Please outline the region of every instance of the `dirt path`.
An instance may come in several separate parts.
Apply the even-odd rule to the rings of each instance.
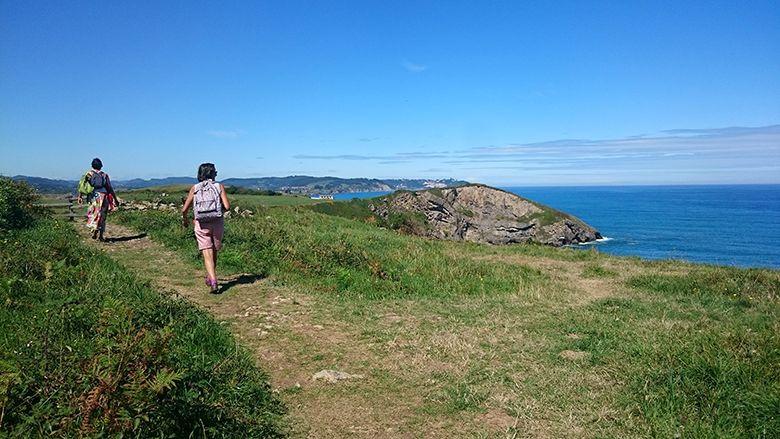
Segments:
[[[249,273],[220,277],[220,283],[228,287],[219,295],[209,294],[203,280],[203,270],[193,267],[172,251],[127,227],[109,224],[106,243],[93,242],[82,229],[84,239],[160,289],[184,297],[229,326],[242,344],[251,350],[261,368],[269,374],[271,385],[288,407],[293,436],[314,438],[355,437],[586,437],[591,435],[586,427],[593,410],[610,410],[595,397],[607,391],[609,384],[595,371],[584,371],[579,364],[563,356],[559,368],[551,369],[542,359],[561,342],[545,336],[529,338],[527,328],[535,323],[517,311],[529,312],[529,297],[465,298],[455,302],[428,302],[417,300],[364,304],[326,301],[323,295],[285,286]],[[562,307],[582,306],[582,292],[590,300],[620,293],[614,282],[588,279],[574,286]],[[563,400],[547,401],[526,373],[537,373],[540,380],[553,379],[575,389]],[[570,265],[536,260],[511,261],[531,264],[570,284],[578,279]],[[326,368],[363,376],[333,384],[311,379],[314,374]],[[475,316],[464,319],[461,310],[467,310]]]
[[[329,317],[327,312],[320,310],[313,296],[297,290],[276,285],[269,279],[263,279],[250,273],[219,277],[220,284],[227,287],[221,295],[209,294],[203,280],[203,270],[192,267],[172,251],[151,240],[145,235],[120,225],[110,224],[106,233],[107,243],[90,240],[86,231],[79,228],[84,240],[103,251],[142,278],[149,280],[160,289],[181,296],[206,309],[218,320],[227,323],[242,344],[250,349],[260,365],[269,375],[272,386],[288,407],[294,436],[317,438],[344,437],[449,437],[454,426],[448,421],[426,416],[414,410],[422,404],[416,382],[405,382],[406,366],[388,363],[360,333],[360,328],[352,328]],[[335,384],[312,380],[313,374],[324,369],[333,369],[364,376],[359,379],[340,381]]]

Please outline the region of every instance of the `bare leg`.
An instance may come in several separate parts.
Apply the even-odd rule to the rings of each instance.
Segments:
[[[102,241],[104,240],[104,233],[105,231],[109,204],[106,198],[101,205],[100,218],[97,231],[99,232],[99,240]]]
[[[216,280],[215,253],[216,253],[213,248],[203,249],[202,251],[204,259],[204,262],[208,277],[212,279]]]

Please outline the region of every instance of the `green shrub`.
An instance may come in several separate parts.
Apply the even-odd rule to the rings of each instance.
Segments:
[[[329,215],[369,222],[377,222],[376,217],[369,207],[371,200],[361,199],[355,199],[347,201],[331,201],[315,204],[308,207],[310,210]]]
[[[49,436],[69,437],[84,436],[181,437],[280,437],[284,433],[280,419],[284,409],[272,395],[265,375],[255,367],[249,354],[239,347],[226,328],[184,300],[177,300],[159,295],[102,254],[91,251],[80,244],[72,228],[58,222],[40,221],[35,227],[14,231],[3,237],[0,249],[0,354],[0,403],[3,415],[1,429],[14,437]]]
[[[255,189],[243,187],[235,186],[225,186],[225,192],[230,195],[251,195],[274,196],[280,196],[283,194],[272,190],[260,189]]]
[[[35,219],[43,214],[43,209],[37,207],[33,204],[38,200],[38,196],[34,189],[25,182],[15,181],[6,177],[0,177],[0,231],[5,231],[23,228],[31,226]]]

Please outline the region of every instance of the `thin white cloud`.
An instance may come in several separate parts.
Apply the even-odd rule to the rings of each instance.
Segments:
[[[244,131],[238,130],[212,130],[205,133],[212,137],[223,139],[234,139],[239,137]]]
[[[616,183],[685,183],[687,174],[692,182],[762,182],[779,181],[774,173],[780,166],[780,125],[758,127],[733,127],[716,129],[676,129],[638,136],[604,139],[565,139],[533,143],[511,143],[470,148],[461,150],[411,151],[388,154],[370,154],[298,155],[293,158],[305,160],[362,161],[386,165],[399,164],[414,164],[433,169],[437,166],[446,166],[451,174],[482,172],[482,181],[522,181],[533,184]]]
[[[412,73],[419,73],[424,71],[428,69],[428,66],[411,62],[407,60],[403,60],[401,64],[403,68]]]
[[[337,160],[360,161],[367,161],[376,160],[386,162],[406,162],[412,159],[442,159],[449,156],[439,153],[415,152],[402,152],[391,155],[360,155],[350,154],[328,155],[312,155],[304,154],[294,155],[293,158],[307,160]]]

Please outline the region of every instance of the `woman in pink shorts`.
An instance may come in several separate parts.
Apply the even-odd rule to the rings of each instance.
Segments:
[[[198,170],[198,183],[191,188],[182,208],[183,225],[188,228],[188,211],[193,206],[195,215],[194,230],[199,250],[203,255],[205,268],[207,273],[205,281],[213,294],[219,292],[216,273],[217,255],[221,248],[224,229],[224,221],[223,212],[229,211],[230,207],[223,185],[214,181],[217,174],[214,164],[210,163],[202,163]]]

